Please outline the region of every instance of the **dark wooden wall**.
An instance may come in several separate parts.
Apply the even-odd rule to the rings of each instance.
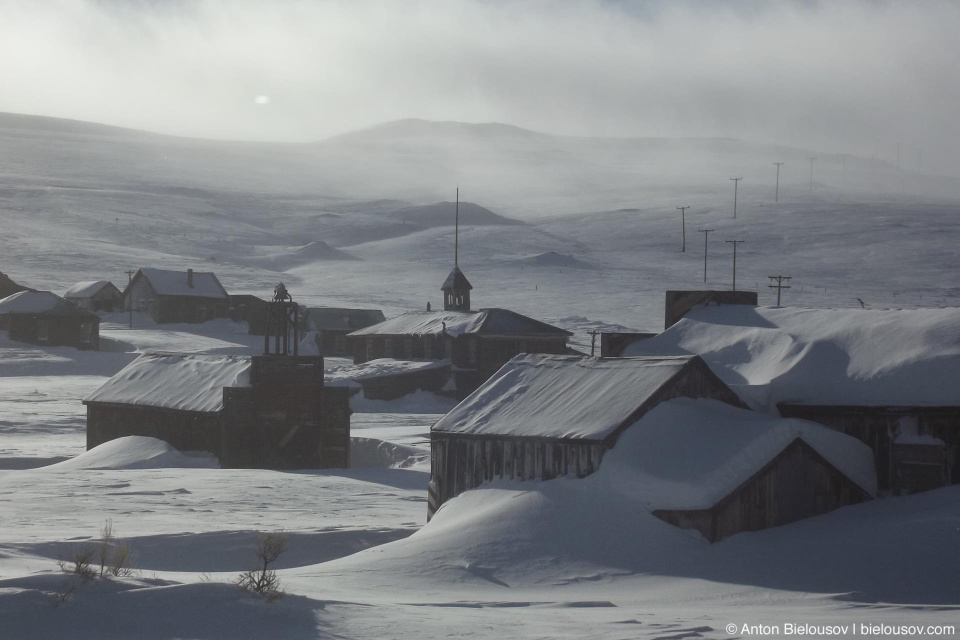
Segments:
[[[164,440],[180,451],[204,451],[212,453],[219,458],[223,456],[220,415],[216,413],[193,412],[163,409],[133,405],[121,405],[98,403],[89,403],[87,409],[86,446],[90,449],[113,439],[128,436],[144,436]]]
[[[497,478],[526,480],[549,479],[563,475],[584,477],[592,473],[599,467],[606,449],[599,441],[545,439],[541,438],[477,436],[439,432],[431,432],[431,478],[429,491],[428,518],[432,515],[441,504],[465,491]]]
[[[35,316],[23,314],[8,314],[6,323],[8,334],[11,339],[32,344],[55,346],[69,346],[84,350],[99,350],[99,320],[94,318],[62,317],[43,315]],[[40,323],[46,323],[47,329],[47,337],[44,341],[40,337]]]
[[[870,499],[870,495],[831,465],[806,443],[797,439],[755,475],[710,509],[700,510],[657,510],[652,514],[675,526],[699,531],[706,539],[712,542],[743,531],[755,531],[786,524]]]
[[[172,323],[199,323],[218,318],[229,317],[229,303],[227,299],[221,298],[207,298],[191,296],[171,296],[157,295],[154,301],[152,315],[157,324]]]
[[[778,408],[782,416],[802,418],[823,424],[860,440],[874,449],[879,489],[895,493],[907,493],[934,488],[946,484],[960,484],[960,407],[887,407],[821,406],[780,404]],[[902,418],[915,419],[920,433],[943,440],[942,467],[939,473],[935,470],[920,471],[917,466],[930,463],[929,452],[917,452],[917,448],[894,444],[900,432]]]

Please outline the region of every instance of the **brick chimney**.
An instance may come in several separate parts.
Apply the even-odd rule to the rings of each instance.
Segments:
[[[187,272],[187,283],[188,287],[193,288],[194,284],[194,277],[193,279],[194,274],[193,269],[188,269]]]

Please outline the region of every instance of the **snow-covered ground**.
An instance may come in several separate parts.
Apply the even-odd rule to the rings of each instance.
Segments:
[[[451,406],[443,399],[422,395],[389,404],[357,398],[352,422],[355,469],[291,472],[197,468],[143,443],[63,463],[84,453],[85,412],[80,400],[146,350],[232,355],[258,353],[263,341],[232,322],[156,326],[141,314],[104,317],[101,352],[28,346],[0,338],[0,638],[563,638],[718,638],[759,636],[741,625],[762,625],[811,624],[960,625],[960,493],[957,486],[907,498],[879,500],[765,532],[740,534],[713,545],[657,520],[621,485],[614,464],[584,481],[496,484],[454,498],[425,526],[430,425]],[[0,197],[2,270],[24,285],[61,293],[77,282],[105,278],[123,286],[126,270],[143,266],[216,272],[228,291],[266,296],[281,279],[304,304],[379,307],[389,316],[440,302],[439,287],[452,265],[453,231],[429,216],[407,221],[412,206],[450,199],[457,181],[463,197],[525,224],[465,225],[460,238],[460,265],[474,286],[473,307],[506,307],[576,332],[572,345],[589,351],[589,329],[662,329],[664,289],[729,288],[731,281],[730,239],[745,239],[738,251],[738,288],[757,289],[762,304],[774,303],[767,275],[793,275],[783,304],[872,308],[957,305],[960,219],[950,180],[908,173],[903,192],[889,164],[850,157],[843,175],[839,158],[820,153],[815,191],[806,187],[805,150],[719,140],[613,142],[500,132],[489,140],[461,132],[400,123],[317,145],[238,144],[179,139],[86,127],[66,132],[4,119],[0,123]],[[97,534],[107,519],[132,546],[139,574],[75,587],[55,561]],[[287,596],[270,605],[227,584],[251,563],[256,532],[287,530],[291,548],[277,563]],[[737,219],[733,220],[729,172],[743,173]],[[779,203],[772,203],[772,162],[784,158]],[[707,285],[703,280],[703,236],[697,229],[716,229],[710,236]],[[687,205],[686,252],[681,250],[679,205]],[[943,187],[935,198],[911,195],[933,181]]]

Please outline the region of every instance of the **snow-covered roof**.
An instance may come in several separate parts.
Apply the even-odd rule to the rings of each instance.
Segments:
[[[372,360],[359,364],[330,369],[325,372],[325,382],[332,385],[344,380],[362,381],[374,378],[400,375],[450,367],[452,362],[448,359],[434,360],[400,360],[389,358],[382,358]]]
[[[223,409],[223,387],[250,387],[249,373],[252,360],[247,356],[148,353],[142,355],[115,375],[85,399],[83,403],[107,403],[126,404],[202,412],[215,412]]]
[[[0,314],[21,314],[66,317],[77,317],[100,321],[98,316],[91,312],[83,310],[61,297],[48,291],[22,291],[0,300]]]
[[[113,286],[111,282],[106,280],[99,280],[97,281],[87,281],[79,282],[71,287],[65,292],[64,297],[69,298],[88,298],[93,296],[99,292],[104,288],[109,286]]]
[[[601,358],[532,354],[515,356],[491,378],[432,427],[432,431],[479,435],[496,435],[601,440],[612,434],[635,414],[648,399],[697,358],[690,357],[648,358]]]
[[[149,281],[151,286],[158,295],[185,296],[190,296],[212,298],[228,298],[228,295],[214,273],[193,271],[193,287],[188,284],[188,271],[176,271],[151,268],[141,268],[138,273]]]
[[[651,510],[698,510],[713,507],[758,472],[798,438],[810,446],[827,461],[870,495],[877,493],[873,451],[859,440],[823,426],[803,420],[777,418],[734,407],[715,400],[679,398],[659,404],[623,432],[614,448],[605,455],[602,467],[607,474],[615,471],[615,476],[606,479],[634,493]]]
[[[453,336],[464,334],[511,335],[572,335],[571,333],[559,328],[506,309],[491,308],[474,311],[412,311],[354,332],[350,336],[373,335],[439,335],[443,333]]]
[[[364,309],[321,307],[319,308],[308,308],[308,314],[309,322],[312,328],[319,330],[356,330],[386,321],[383,312],[378,309]]]
[[[771,308],[731,305],[693,309],[686,317],[657,336],[633,344],[623,351],[627,356],[699,354],[715,374],[756,407],[771,409],[777,404],[872,406],[960,406],[960,321],[960,308],[893,310]]]

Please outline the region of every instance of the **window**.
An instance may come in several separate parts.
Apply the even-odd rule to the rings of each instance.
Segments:
[[[90,323],[81,323],[79,329],[79,339],[80,343],[87,344],[92,343],[93,325]]]
[[[384,339],[384,357],[388,358],[393,356],[393,342],[391,338],[388,337]]]
[[[366,344],[366,353],[365,360],[373,360],[373,338],[368,337],[365,342]]]
[[[414,342],[412,337],[406,337],[404,340],[404,344],[405,358],[409,359],[413,358],[413,344]]]
[[[476,364],[477,360],[477,338],[471,336],[468,340],[468,362],[471,364]]]

